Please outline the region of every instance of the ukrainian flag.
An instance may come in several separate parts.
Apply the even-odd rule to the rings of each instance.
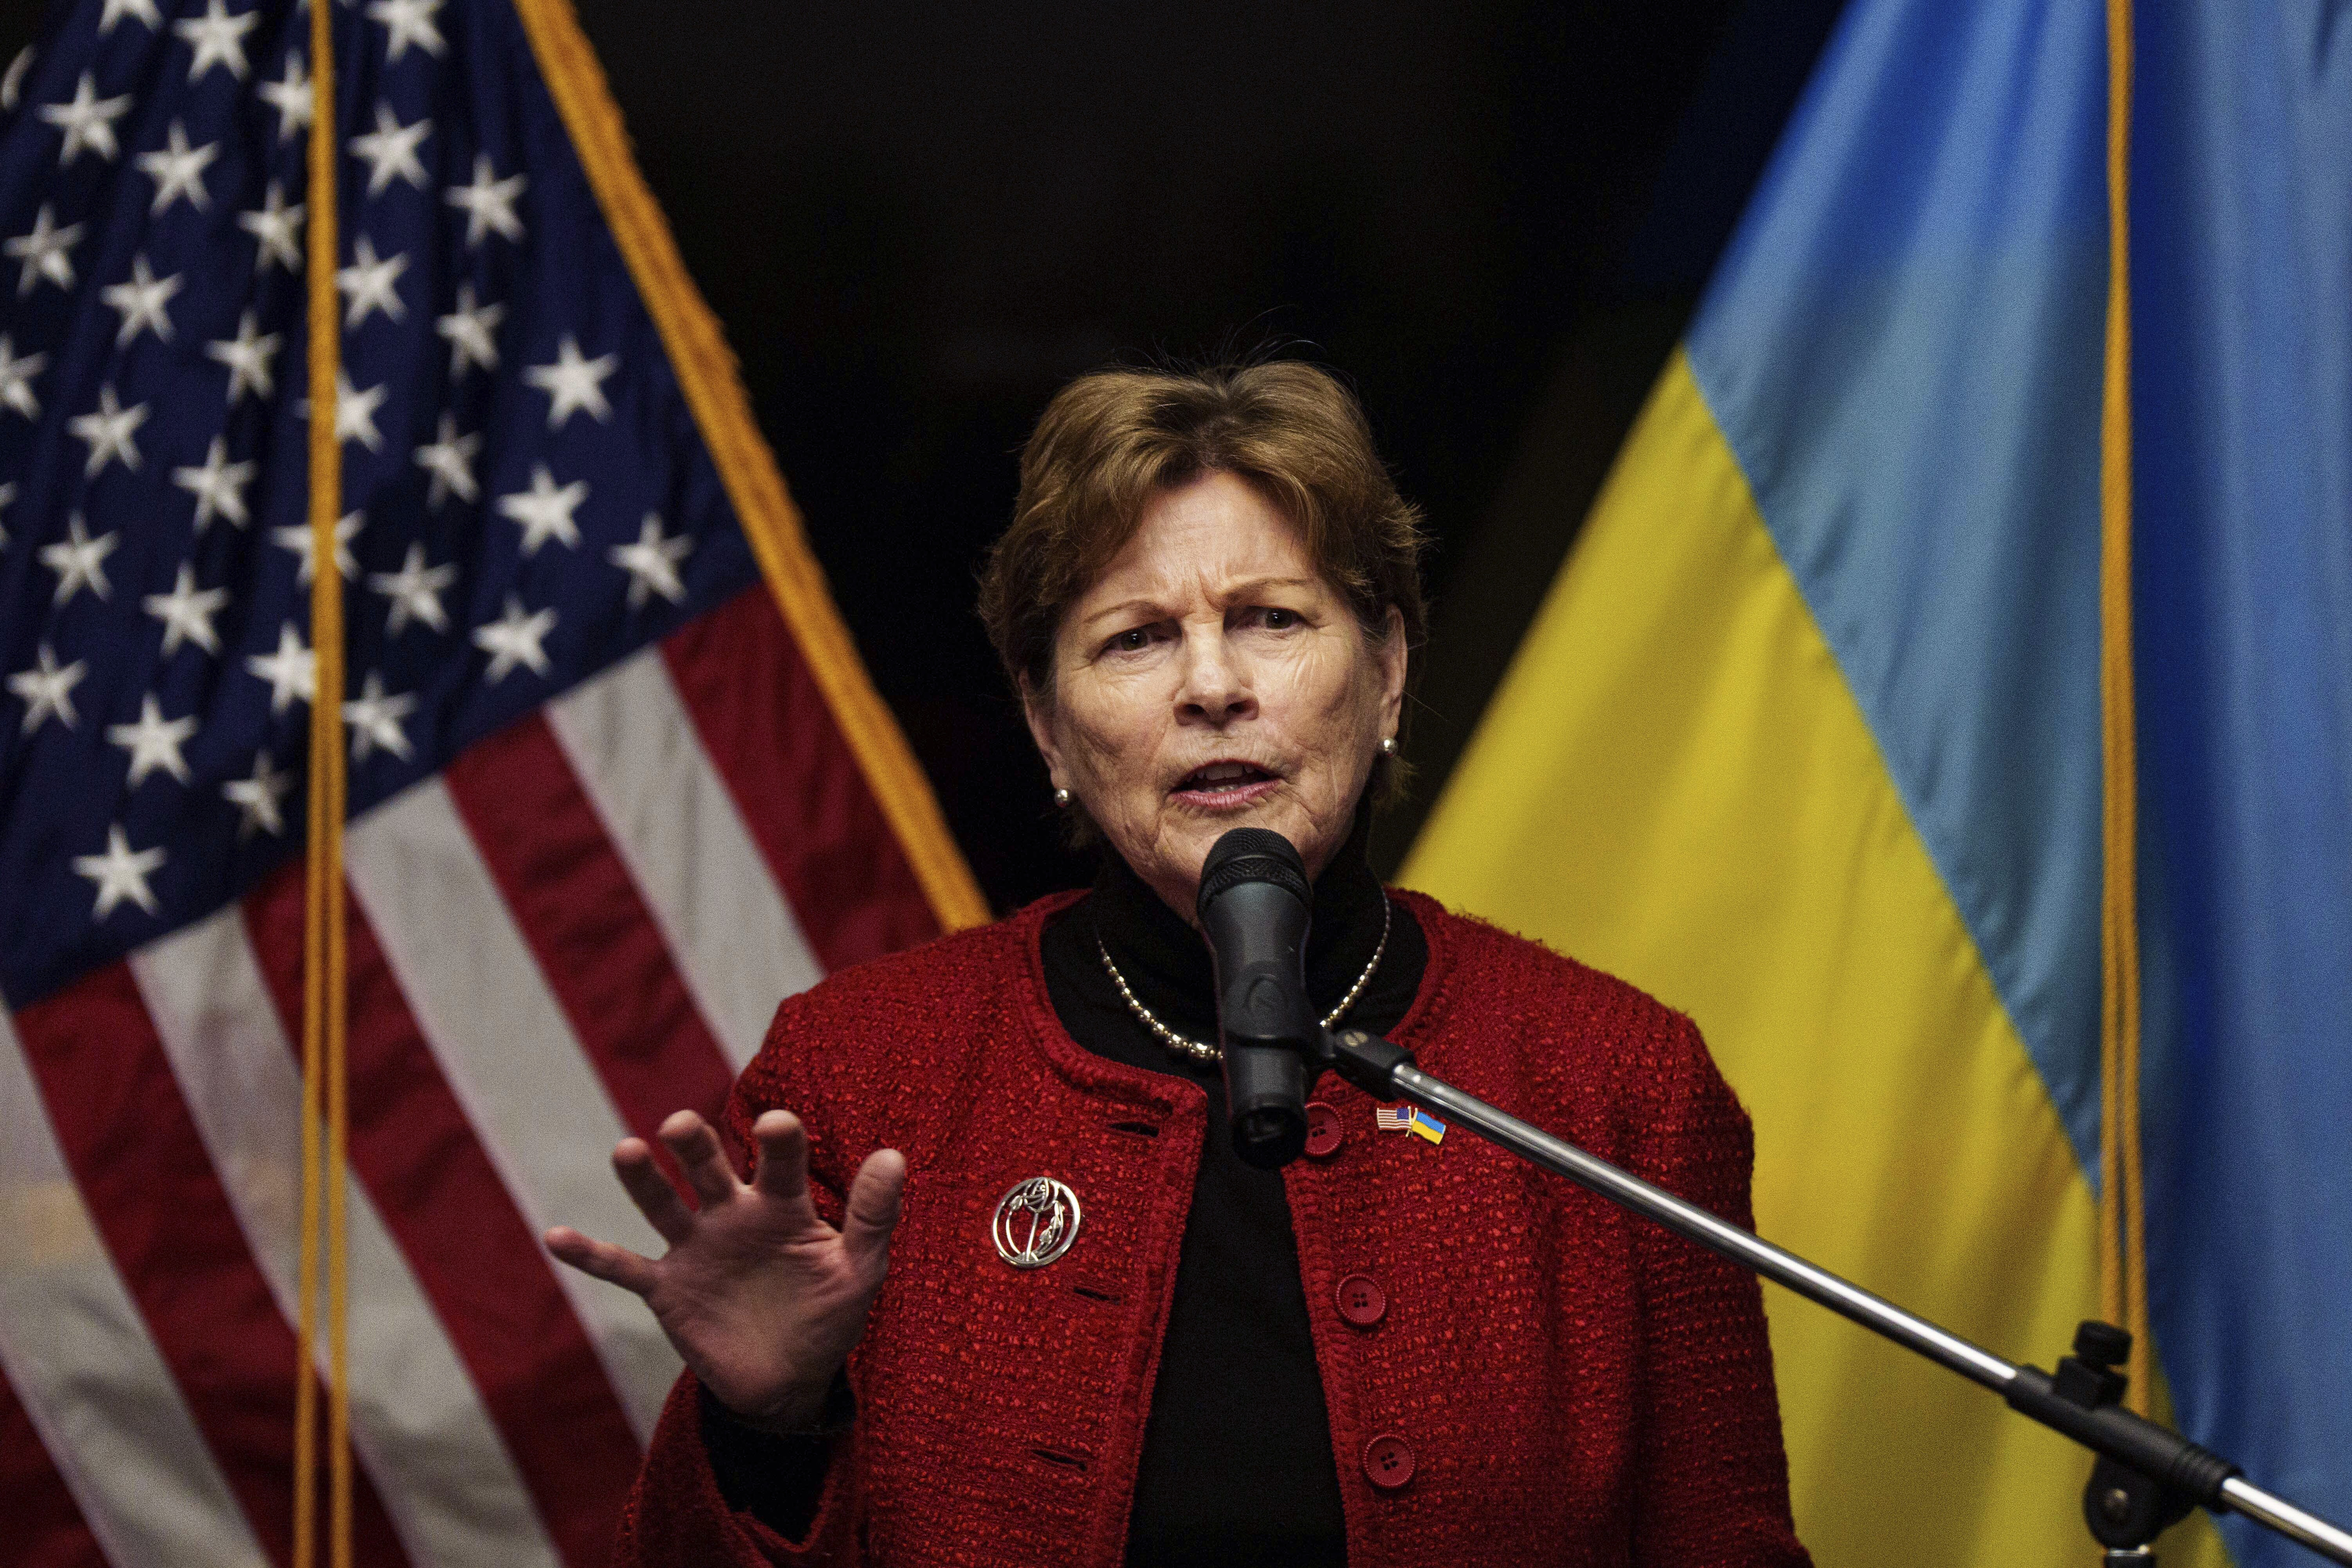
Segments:
[[[2149,1330],[2182,1425],[2275,1490],[2341,1520],[2352,1511],[2352,12],[2317,0],[2175,0],[2143,17],[2135,100],[2130,0],[1853,0],[1697,311],[1403,873],[1405,881],[1632,979],[1696,1017],[1757,1122],[1759,1230],[2011,1357],[2050,1364],[2089,1315]],[[2077,1509],[2088,1460],[1976,1389],[1777,1290],[1768,1294],[1800,1530],[1825,1568],[1897,1562],[2007,1567],[2095,1560]],[[2310,1560],[2231,1521],[2228,1546],[2246,1568]],[[2212,1528],[2194,1522],[2165,1542],[2168,1568],[2221,1558]]]

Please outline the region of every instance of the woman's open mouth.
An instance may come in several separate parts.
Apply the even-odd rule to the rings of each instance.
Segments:
[[[1256,764],[1236,761],[1219,761],[1203,765],[1184,777],[1171,793],[1173,799],[1192,806],[1213,810],[1246,807],[1271,795],[1280,783],[1279,776]]]

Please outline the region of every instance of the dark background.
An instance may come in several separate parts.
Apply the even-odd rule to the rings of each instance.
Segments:
[[[1392,870],[1482,709],[1688,313],[1834,17],[1838,0],[1610,0],[1548,7],[1507,0],[1376,0],[1292,5],[1171,0],[1150,6],[1051,0],[827,5],[575,0],[686,260],[740,354],[750,393],[874,680],[902,722],[986,894],[1001,910],[1091,874],[1061,847],[1045,780],[972,612],[975,567],[1011,510],[1017,448],[1045,401],[1069,377],[1112,361],[1277,352],[1318,360],[1356,385],[1402,489],[1431,518],[1434,634],[1417,663],[1407,747],[1419,773],[1413,800],[1381,822],[1374,856]],[[33,35],[42,4],[0,0],[0,60]]]

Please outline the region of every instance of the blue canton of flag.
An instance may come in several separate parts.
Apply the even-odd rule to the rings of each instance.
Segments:
[[[299,847],[314,662],[308,634],[305,158],[313,105],[301,9],[212,0],[171,17],[152,0],[98,0],[72,8],[0,86],[0,993],[16,1008],[236,898]],[[444,766],[460,750],[757,580],[757,572],[650,321],[507,5],[376,0],[337,27],[342,384],[335,399],[346,496],[335,543],[346,589],[350,798],[354,816]]]

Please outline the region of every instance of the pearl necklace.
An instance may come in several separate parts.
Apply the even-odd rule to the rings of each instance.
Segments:
[[[1097,927],[1097,948],[1102,963],[1133,1016],[1166,1047],[1203,1062],[1219,1062],[1223,1058],[1221,1047],[1193,1040],[1174,1031],[1151,1014],[1135,995],[1108,952]],[[1381,936],[1369,963],[1337,1005],[1322,1020],[1323,1027],[1331,1027],[1347,1013],[1373,976],[1382,958],[1391,931],[1392,908],[1383,887],[1381,890],[1383,920]]]

